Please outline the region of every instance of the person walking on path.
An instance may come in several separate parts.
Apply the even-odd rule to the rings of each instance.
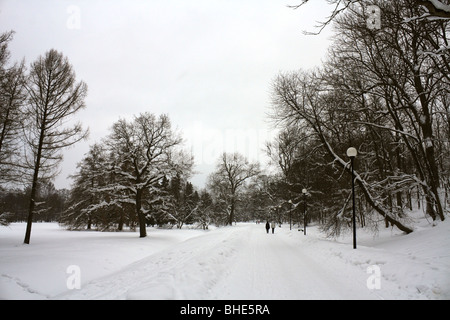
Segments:
[[[271,226],[272,230],[272,234],[274,234],[274,230],[276,225],[274,221],[272,221]]]
[[[266,227],[266,232],[269,233],[270,225],[268,221],[266,223],[265,229]]]

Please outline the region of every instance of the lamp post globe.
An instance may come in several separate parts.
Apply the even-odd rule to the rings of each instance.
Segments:
[[[349,158],[353,158],[357,156],[357,152],[356,148],[352,147],[351,147],[347,149],[347,155]]]

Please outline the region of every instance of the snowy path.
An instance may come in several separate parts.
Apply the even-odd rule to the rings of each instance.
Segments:
[[[375,299],[380,297],[366,287],[367,274],[356,267],[348,273],[349,265],[345,263],[326,265],[326,257],[316,256],[306,249],[308,244],[293,231],[277,228],[275,234],[266,234],[263,224],[243,224],[237,226],[222,228],[174,245],[166,250],[152,255],[128,266],[112,275],[91,281],[78,290],[67,292],[53,298],[68,299],[246,299]],[[361,275],[355,277],[355,271]],[[296,239],[291,238],[294,233]]]
[[[223,279],[214,290],[216,297],[220,299],[275,299],[371,299],[375,297],[370,295],[365,283],[357,283],[353,280],[349,283],[344,281],[342,277],[328,266],[321,264],[303,250],[300,242],[296,243],[287,238],[285,230],[276,229],[276,233],[267,235],[258,228],[250,227],[245,232],[247,238],[240,248],[229,276]],[[362,289],[355,292],[355,286]],[[361,296],[361,290],[368,294]]]

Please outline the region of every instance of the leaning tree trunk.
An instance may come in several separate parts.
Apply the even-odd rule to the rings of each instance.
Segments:
[[[31,234],[31,230],[33,218],[33,214],[35,206],[35,200],[37,188],[37,183],[39,172],[40,163],[41,151],[42,148],[40,146],[39,151],[36,159],[34,171],[31,191],[29,205],[26,230],[24,241],[25,245],[30,243]]]
[[[30,244],[32,222],[33,220],[33,214],[35,206],[35,200],[37,188],[39,173],[41,159],[42,155],[42,151],[43,143],[45,135],[45,127],[40,127],[40,135],[38,145],[36,158],[34,164],[34,170],[31,191],[29,205],[28,215],[27,220],[27,224],[24,241],[25,244]],[[46,108],[45,108],[42,126],[45,126],[46,118]]]

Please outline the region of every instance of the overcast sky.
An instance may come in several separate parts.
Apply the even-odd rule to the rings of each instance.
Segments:
[[[266,115],[270,110],[270,83],[279,72],[319,66],[325,57],[330,41],[331,30],[327,29],[318,36],[305,36],[302,31],[313,31],[317,21],[323,20],[332,10],[324,1],[315,0],[296,11],[286,6],[297,4],[300,0],[109,0],[19,0],[0,0],[0,32],[12,30],[17,32],[10,46],[13,61],[25,58],[27,65],[52,48],[62,52],[73,66],[79,80],[85,81],[88,86],[87,108],[75,116],[90,130],[90,138],[65,151],[61,172],[55,182],[56,188],[69,188],[72,181],[67,176],[76,172],[76,165],[88,150],[89,146],[107,136],[111,125],[121,117],[129,119],[142,112],[168,113],[174,127],[181,131],[185,139],[185,147],[194,154],[198,174],[190,178],[196,186],[203,188],[206,176],[212,171],[222,151],[237,151],[253,161],[267,162],[263,149],[265,143],[274,133]]]

